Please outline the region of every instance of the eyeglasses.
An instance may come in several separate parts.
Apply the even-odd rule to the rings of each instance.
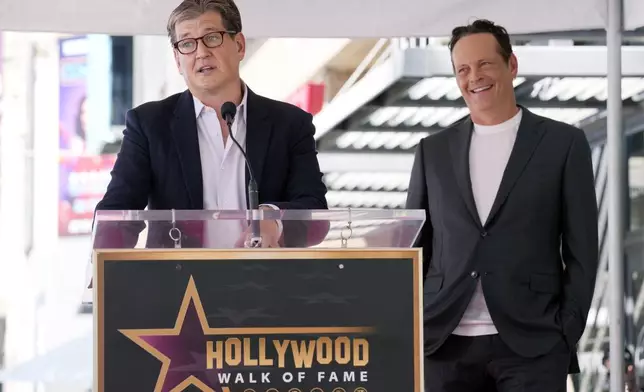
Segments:
[[[180,40],[174,43],[173,47],[181,53],[185,55],[190,54],[196,51],[198,47],[198,41],[201,41],[206,47],[211,48],[215,48],[220,46],[223,42],[223,38],[224,34],[237,34],[233,31],[219,31],[209,33],[201,37],[195,38],[188,38]]]

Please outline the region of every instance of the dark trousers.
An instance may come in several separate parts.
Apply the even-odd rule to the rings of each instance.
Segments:
[[[571,353],[563,339],[548,354],[535,358],[523,358],[515,353],[496,335],[470,337],[451,335],[435,353],[425,358],[424,370],[425,378],[425,392],[565,392],[569,364]]]

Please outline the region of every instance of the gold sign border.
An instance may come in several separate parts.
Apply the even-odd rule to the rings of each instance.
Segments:
[[[423,342],[422,333],[423,329],[422,306],[422,252],[420,248],[366,249],[271,249],[166,249],[162,250],[144,249],[96,249],[93,253],[94,280],[93,288],[94,326],[94,392],[104,392],[104,365],[103,361],[104,339],[104,268],[106,262],[131,261],[162,261],[175,262],[185,260],[200,260],[205,261],[228,260],[250,261],[272,259],[282,260],[289,259],[325,259],[329,260],[344,259],[397,259],[412,260],[413,266],[414,344],[414,392],[422,392],[423,378]]]

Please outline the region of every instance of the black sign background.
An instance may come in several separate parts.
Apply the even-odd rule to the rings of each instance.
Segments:
[[[340,386],[350,392],[361,386],[368,392],[414,392],[417,367],[414,362],[415,346],[420,347],[414,327],[414,307],[420,307],[414,300],[415,261],[411,258],[372,258],[365,252],[366,258],[288,259],[258,259],[182,260],[183,257],[166,260],[112,260],[103,255],[100,280],[102,288],[103,352],[104,392],[133,392],[154,391],[161,367],[160,361],[125,336],[118,330],[170,328],[174,327],[190,278],[193,278],[210,327],[215,328],[260,327],[340,327],[369,326],[376,329],[375,335],[352,335],[369,339],[370,361],[365,368],[353,368],[349,365],[316,365],[311,369],[297,369],[287,363],[287,369],[265,368],[260,370],[271,372],[271,384],[229,384],[230,392],[244,392],[248,387],[260,392],[273,388],[281,392],[288,392],[292,387],[307,392],[316,387],[329,392]],[[318,382],[315,376],[318,371],[352,371],[368,371],[368,382]],[[280,375],[286,371],[307,371],[307,378],[302,382],[283,383]],[[316,337],[309,335],[263,336],[268,340],[278,338],[305,340]],[[246,370],[238,368],[230,371],[246,374]],[[197,387],[188,387],[185,391],[199,391]]]

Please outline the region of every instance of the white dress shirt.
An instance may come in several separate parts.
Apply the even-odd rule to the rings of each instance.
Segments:
[[[195,111],[202,172],[203,192],[203,209],[208,210],[243,210],[247,209],[246,188],[245,161],[242,153],[229,135],[224,145],[222,130],[216,111],[212,108],[206,106],[194,96],[194,105]],[[205,238],[205,247],[212,248],[228,248],[233,247],[246,227],[245,221],[227,220],[215,220],[206,225]],[[248,89],[244,85],[244,94],[235,116],[231,131],[233,136],[242,147],[246,149],[247,121],[247,107]],[[274,205],[267,205],[275,209]]]
[[[202,172],[203,192],[203,209],[208,210],[242,210],[246,209],[245,161],[242,153],[229,136],[224,144],[222,129],[216,111],[212,108],[206,106],[194,96],[194,105],[195,111]],[[217,220],[207,223],[205,230],[205,247],[214,248],[232,248],[239,238],[245,227],[242,221],[228,220]],[[246,144],[246,121],[247,91],[245,87],[241,104],[237,108],[237,113],[231,128],[234,137],[243,148]]]

